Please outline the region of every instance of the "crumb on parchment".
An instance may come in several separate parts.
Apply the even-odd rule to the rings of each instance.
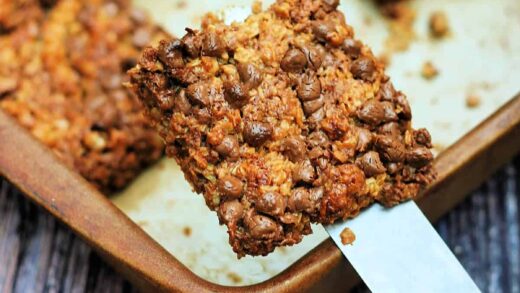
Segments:
[[[190,235],[191,237],[192,231],[191,227],[187,226],[186,226],[183,228],[183,232],[184,236],[189,237]]]
[[[432,37],[437,38],[442,38],[446,36],[449,32],[450,31],[448,19],[444,11],[437,11],[435,12],[434,12],[430,15],[429,24],[430,33]]]
[[[422,67],[421,74],[424,79],[430,80],[438,76],[439,72],[438,70],[431,61],[428,61],[424,63]]]
[[[340,235],[341,241],[343,245],[353,245],[353,243],[356,239],[356,237],[352,230],[351,229],[347,227],[342,231]]]
[[[466,97],[466,106],[467,108],[471,109],[478,108],[476,107],[480,106],[481,100],[480,96],[473,94],[471,94]]]

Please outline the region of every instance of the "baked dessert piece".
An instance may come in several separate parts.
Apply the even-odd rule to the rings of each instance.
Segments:
[[[139,52],[147,43],[168,37],[161,29],[151,23],[146,14],[132,7],[129,1],[106,1],[102,0],[88,1],[71,0],[51,1],[8,1],[0,9],[18,3],[32,3],[26,5],[40,11],[0,33],[0,107],[13,116],[40,140],[55,151],[58,156],[101,190],[108,193],[122,188],[146,166],[162,156],[164,144],[143,116],[140,101],[122,85],[127,79],[126,71],[135,65]],[[24,6],[16,6],[11,12],[18,16],[18,9],[25,10]]]
[[[354,32],[337,9],[338,1],[298,0],[279,0],[266,11],[254,14],[242,23],[226,24],[208,21],[200,31],[189,29],[183,38],[162,41],[159,46],[145,49],[136,67],[130,71],[131,87],[145,104],[149,116],[166,142],[166,154],[175,158],[196,192],[203,194],[208,206],[217,212],[221,223],[227,225],[230,243],[239,257],[246,255],[266,255],[279,246],[296,244],[302,240],[303,235],[311,233],[310,222],[327,223],[356,216],[363,208],[376,201],[388,206],[416,197],[421,188],[433,179],[430,135],[425,129],[415,130],[411,127],[411,109],[404,94],[394,89],[381,64],[374,57],[370,49],[354,38]]]
[[[12,30],[26,22],[43,16],[43,11],[39,0],[0,0],[0,33],[4,33]]]

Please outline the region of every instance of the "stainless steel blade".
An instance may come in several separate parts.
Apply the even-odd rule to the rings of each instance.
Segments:
[[[325,227],[332,238],[372,292],[458,292],[481,292],[450,250],[414,202],[412,201],[388,209],[376,204],[364,211],[355,219],[336,223]],[[340,234],[346,227],[350,228],[357,237],[352,245],[342,245]]]

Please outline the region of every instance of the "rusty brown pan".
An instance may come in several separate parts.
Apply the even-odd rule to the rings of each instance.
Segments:
[[[245,287],[229,287],[213,284],[198,277],[152,239],[104,196],[91,187],[83,178],[60,163],[51,151],[38,142],[12,119],[0,110],[0,174],[13,183],[31,199],[67,225],[87,242],[122,274],[144,291],[223,292],[300,292],[305,289],[316,290],[345,291],[360,280],[330,239],[325,241],[280,274],[262,283]],[[451,147],[440,154],[435,162],[439,177],[429,188],[418,202],[424,212],[433,221],[454,207],[471,191],[503,164],[511,159],[520,149],[520,94],[510,101]]]

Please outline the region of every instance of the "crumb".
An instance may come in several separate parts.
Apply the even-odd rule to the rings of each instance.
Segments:
[[[242,277],[237,274],[233,272],[229,272],[228,271],[227,276],[233,283],[237,284],[242,282]]]
[[[411,43],[416,37],[413,27],[416,17],[416,13],[406,1],[386,1],[380,8],[381,13],[389,20],[389,35],[385,43],[387,50],[391,53],[404,51],[408,49]]]
[[[431,61],[428,61],[423,64],[421,72],[422,75],[424,79],[430,80],[436,77],[439,73],[438,69],[435,67]]]
[[[471,94],[466,97],[466,107],[471,109],[476,108],[480,105],[481,101],[481,98],[477,95]]]
[[[257,14],[258,14],[262,12],[262,2],[258,0],[257,0],[253,2],[252,7],[252,13]]]
[[[436,11],[431,14],[429,22],[430,33],[432,37],[437,38],[441,38],[446,36],[449,32],[449,25],[447,17],[445,13],[441,11]]]
[[[181,1],[177,1],[176,6],[177,9],[182,9],[187,7],[187,2],[183,0],[179,0]]]
[[[342,244],[345,245],[352,245],[356,238],[355,234],[353,232],[350,228],[347,227],[342,231],[340,235]]]
[[[183,234],[187,237],[191,236],[192,232],[192,231],[191,227],[187,226],[186,225],[183,229]]]

